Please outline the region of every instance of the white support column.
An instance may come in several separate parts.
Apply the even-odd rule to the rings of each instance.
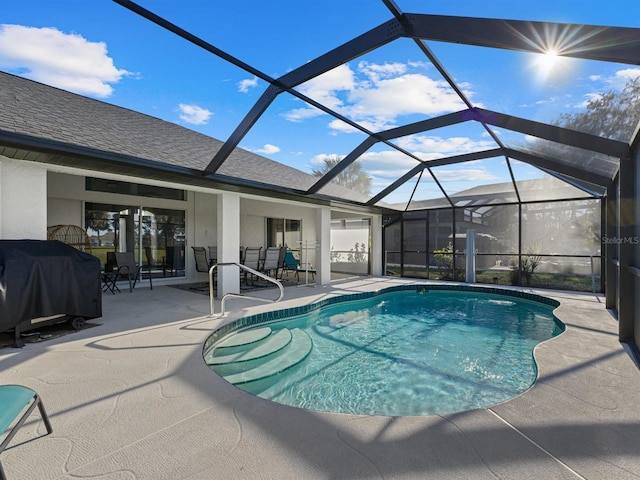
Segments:
[[[316,277],[316,283],[320,285],[326,285],[330,283],[331,277],[331,265],[330,261],[331,239],[331,213],[329,207],[323,207],[316,210],[316,234],[319,247],[316,256],[316,268],[317,272]]]
[[[370,261],[371,269],[371,274],[375,276],[381,276],[383,271],[383,256],[382,247],[383,243],[382,238],[382,215],[374,215],[371,219],[371,251],[370,253],[371,257]]]
[[[466,283],[476,283],[476,255],[475,230],[467,230],[466,235]]]
[[[0,156],[0,239],[27,239],[46,240],[47,236],[47,174],[46,169],[36,163],[16,161]]]
[[[232,193],[224,193],[218,195],[217,204],[217,245],[218,263],[239,262],[240,232],[240,199],[239,195]],[[217,297],[220,298],[227,293],[240,293],[240,279],[238,267],[234,266],[229,266],[225,267],[219,267],[218,276]]]

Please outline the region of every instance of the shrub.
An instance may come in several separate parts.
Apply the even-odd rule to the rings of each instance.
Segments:
[[[450,242],[446,247],[438,250],[434,250],[434,259],[439,272],[440,272],[440,278],[444,280],[461,280],[463,277],[463,272],[461,268],[454,268],[454,251],[453,246]]]

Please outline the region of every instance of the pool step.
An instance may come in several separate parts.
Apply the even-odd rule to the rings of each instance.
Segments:
[[[240,362],[247,362],[271,355],[286,347],[292,340],[291,330],[283,329],[265,338],[257,334],[254,338],[266,339],[252,348],[242,350],[227,354],[220,354],[219,346],[213,350],[213,354],[206,355],[205,360],[208,365],[222,365]],[[242,332],[228,339],[233,340],[244,333],[251,333],[249,332]],[[251,346],[257,341],[246,343]],[[222,353],[226,350],[222,348]],[[271,329],[267,327],[270,333]],[[238,346],[238,343],[232,346]],[[236,342],[229,342],[230,344]]]
[[[269,326],[241,332],[232,335],[216,345],[216,350],[219,349],[239,347],[243,347],[260,341],[268,337],[272,331]]]
[[[243,384],[264,379],[277,374],[298,364],[304,360],[310,354],[312,347],[312,339],[300,329],[296,328],[290,331],[291,339],[286,347],[273,354],[273,358],[265,361],[259,365],[249,369],[222,377],[232,384]]]

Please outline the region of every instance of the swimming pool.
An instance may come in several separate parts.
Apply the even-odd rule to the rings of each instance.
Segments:
[[[488,406],[505,401],[522,393],[534,383],[538,372],[532,353],[536,345],[561,333],[565,328],[552,312],[557,303],[544,297],[511,291],[464,286],[449,287],[413,285],[333,299],[305,307],[245,318],[227,326],[225,332],[216,332],[205,346],[205,360],[213,370],[238,387],[275,402],[307,409],[357,414],[398,416],[452,413]]]

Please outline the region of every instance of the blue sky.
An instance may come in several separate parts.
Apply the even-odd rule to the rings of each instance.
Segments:
[[[108,0],[3,0],[0,15],[0,69],[169,121],[225,141],[265,89],[266,83]],[[321,2],[282,1],[278,2],[247,1],[227,2],[203,0],[139,0],[139,4],[272,77],[278,77],[392,18],[382,1],[328,0]],[[545,122],[564,112],[580,111],[589,99],[607,90],[619,88],[627,78],[640,75],[640,67],[560,59],[552,67],[539,59],[543,56],[432,42],[427,44],[476,106]],[[420,50],[410,40],[402,39],[352,61],[299,88],[302,92],[376,132],[464,108]],[[366,137],[288,94],[279,96],[239,146],[310,173],[328,155],[345,156]],[[640,27],[640,3],[636,0],[605,1],[492,1],[426,2],[422,0],[395,0],[404,12]],[[426,160],[495,146],[475,122],[397,140],[397,144]],[[492,159],[439,169],[439,179],[450,194],[481,183],[505,182],[508,178],[502,159]],[[416,164],[380,144],[364,155],[360,162],[374,180],[374,194]],[[541,175],[535,169],[518,164],[516,175],[523,179]],[[414,186],[410,183],[389,200],[401,201]],[[506,143],[527,141],[506,132],[498,132]],[[424,198],[441,196],[434,186],[419,191]]]

